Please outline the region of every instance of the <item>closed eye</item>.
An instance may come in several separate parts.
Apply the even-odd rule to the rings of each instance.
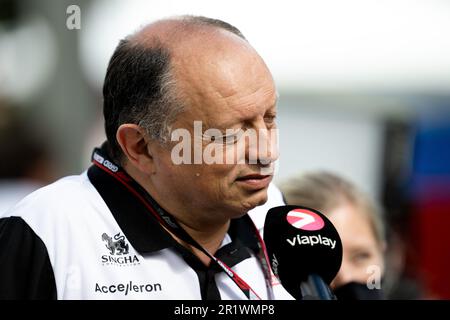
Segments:
[[[234,132],[223,136],[223,143],[227,145],[229,145],[236,144],[239,140],[243,134],[243,130],[241,129],[237,129],[239,130],[234,130]]]
[[[269,116],[265,116],[264,119],[267,124],[272,124],[274,123],[276,119],[276,115],[267,115]]]
[[[241,137],[243,133],[242,129],[235,129],[230,131],[229,133],[227,129],[227,133],[219,135],[212,135],[210,136],[203,134],[203,140],[208,142],[221,143],[225,145],[229,145],[236,144],[239,140]]]
[[[362,264],[369,260],[372,256],[370,252],[366,251],[361,251],[354,254],[353,253],[352,260],[357,264]]]

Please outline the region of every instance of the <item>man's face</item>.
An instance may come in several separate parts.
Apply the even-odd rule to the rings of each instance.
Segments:
[[[177,84],[186,98],[188,106],[172,125],[172,132],[185,129],[190,135],[190,148],[174,149],[176,145],[187,145],[185,140],[172,141],[169,147],[160,147],[155,157],[156,171],[153,181],[154,186],[163,199],[171,199],[173,210],[193,210],[204,219],[213,221],[238,217],[254,207],[263,204],[267,199],[267,190],[273,174],[273,162],[278,156],[274,132],[276,128],[275,120],[277,96],[273,80],[266,66],[254,52],[239,45],[234,52],[215,55],[210,59],[207,52],[193,61],[183,61],[183,66],[177,68],[176,78],[184,80]],[[249,143],[251,139],[229,133],[239,130],[256,134],[256,144]],[[177,164],[175,158],[183,154],[188,163]],[[256,160],[249,164],[249,158]]]

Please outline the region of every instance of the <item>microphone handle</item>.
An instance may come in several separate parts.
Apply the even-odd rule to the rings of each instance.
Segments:
[[[335,295],[331,291],[329,287],[318,274],[310,274],[305,281],[300,284],[300,288],[302,293],[302,300],[337,300]]]

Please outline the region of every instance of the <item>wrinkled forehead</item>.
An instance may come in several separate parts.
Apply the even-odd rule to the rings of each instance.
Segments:
[[[173,57],[173,70],[180,92],[185,94],[185,99],[189,105],[204,108],[215,106],[220,109],[225,110],[229,107],[238,106],[241,110],[252,107],[253,104],[263,105],[271,102],[264,102],[268,99],[274,99],[275,87],[272,76],[264,62],[253,48],[239,40],[229,39],[214,39],[214,43],[207,45],[202,43],[191,49],[187,48],[183,51],[178,51]],[[190,51],[189,54],[182,54]]]

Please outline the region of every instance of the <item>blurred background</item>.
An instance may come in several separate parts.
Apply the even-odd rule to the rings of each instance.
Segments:
[[[280,161],[275,183],[307,170],[326,169],[348,178],[382,204],[388,226],[388,249],[387,292],[389,298],[412,299],[450,299],[450,192],[450,0],[385,0],[245,1],[121,0],[39,0],[0,0],[0,210],[4,210],[29,192],[62,176],[79,173],[88,167],[92,148],[104,141],[101,90],[108,61],[119,39],[150,21],[175,14],[198,14],[225,20],[238,27],[266,61],[274,76],[280,95],[278,124],[280,129]]]

